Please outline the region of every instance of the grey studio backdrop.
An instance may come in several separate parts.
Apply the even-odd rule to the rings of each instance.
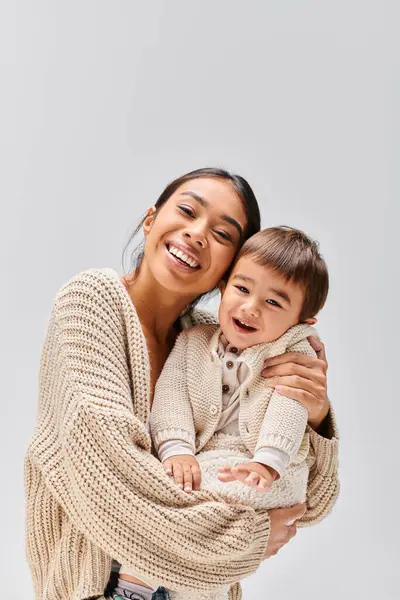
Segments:
[[[341,432],[341,497],[332,515],[315,528],[300,531],[294,541],[244,582],[244,598],[350,599],[389,600],[398,597],[399,509],[398,397],[394,397],[398,368],[398,215],[394,212],[399,190],[398,156],[399,146],[399,4],[394,1],[208,1],[2,0],[0,4],[1,312],[1,493],[0,594],[18,600],[34,598],[24,552],[22,459],[35,421],[40,350],[54,295],[62,284],[84,268],[109,266],[121,271],[122,246],[144,210],[152,204],[166,183],[179,174],[204,165],[223,165],[248,177],[262,205],[263,225],[288,224],[302,228],[318,239],[331,271],[331,293],[318,325],[329,357],[329,393],[336,410]]]

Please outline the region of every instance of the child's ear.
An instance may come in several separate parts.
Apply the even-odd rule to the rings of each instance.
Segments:
[[[143,225],[143,231],[145,236],[147,236],[152,228],[157,210],[155,206],[153,206],[147,210],[145,220],[144,218]]]
[[[217,286],[221,295],[222,296],[226,288],[226,281],[222,279],[218,284],[218,286]]]
[[[309,318],[304,320],[304,323],[311,325],[313,325],[317,323],[317,318]]]

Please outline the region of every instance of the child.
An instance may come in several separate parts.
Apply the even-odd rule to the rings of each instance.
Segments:
[[[324,305],[328,290],[328,274],[325,262],[319,254],[317,244],[301,231],[286,227],[275,227],[258,232],[244,244],[231,270],[227,283],[221,283],[222,298],[219,310],[219,326],[210,324],[187,329],[180,334],[157,383],[151,418],[151,428],[154,444],[165,469],[186,492],[202,487],[223,494],[228,502],[249,503],[260,508],[273,508],[289,506],[305,501],[307,488],[309,444],[307,425],[307,410],[299,403],[267,387],[261,375],[265,359],[291,350],[316,356],[306,337],[316,333],[310,326],[316,322],[315,316]],[[190,595],[190,600],[197,598],[226,599],[228,588]],[[188,599],[187,593],[169,592],[173,600]]]

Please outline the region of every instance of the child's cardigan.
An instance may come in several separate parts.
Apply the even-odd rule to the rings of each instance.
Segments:
[[[240,388],[239,430],[241,439],[251,455],[272,447],[284,452],[290,457],[288,462],[306,460],[311,468],[308,497],[308,512],[303,518],[303,523],[311,524],[320,521],[331,509],[337,496],[338,486],[336,454],[329,457],[322,490],[318,485],[315,489],[315,452],[312,444],[316,434],[307,424],[307,411],[303,405],[268,388],[261,374],[265,359],[291,351],[316,356],[306,337],[317,333],[309,325],[297,325],[290,329],[276,341],[262,344],[244,350],[240,356],[249,368],[249,375]],[[156,448],[168,440],[181,440],[191,445],[193,452],[201,451],[213,436],[220,418],[222,407],[222,368],[221,359],[218,355],[218,344],[221,332],[217,324],[203,324],[181,332],[157,382],[151,416],[151,432]],[[332,412],[333,438],[337,438],[336,426]]]

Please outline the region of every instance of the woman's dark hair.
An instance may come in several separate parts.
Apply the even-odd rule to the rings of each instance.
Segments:
[[[223,169],[210,167],[194,170],[172,181],[164,190],[154,205],[156,209],[156,214],[174,193],[180,187],[188,181],[201,178],[212,178],[221,179],[230,182],[234,188],[242,203],[246,215],[247,223],[243,237],[239,242],[238,253],[242,245],[247,239],[260,230],[261,220],[259,206],[253,191],[247,180],[237,174],[233,174]],[[138,269],[142,261],[144,253],[144,239],[139,245],[135,247],[131,253],[128,270]],[[125,261],[131,244],[134,238],[141,232],[146,215],[144,215],[137,227],[129,238],[124,248],[123,255],[123,267],[125,272]],[[212,290],[203,294],[197,298],[189,305],[188,310],[192,310],[197,303],[201,300],[212,295],[217,290]]]

